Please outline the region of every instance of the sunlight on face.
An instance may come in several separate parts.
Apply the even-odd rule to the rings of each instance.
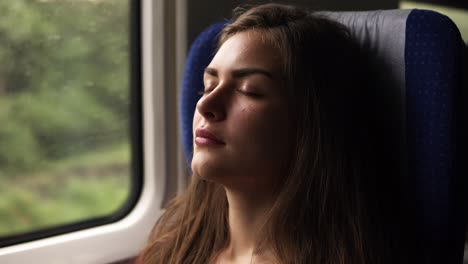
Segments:
[[[193,122],[194,142],[194,150],[192,162],[192,169],[195,175],[208,180],[217,182],[232,188],[269,188],[280,177],[284,176],[289,159],[292,140],[292,125],[289,119],[289,112],[282,73],[282,59],[280,53],[268,42],[263,40],[261,33],[254,31],[247,31],[236,34],[228,39],[221,47],[205,71],[204,78],[205,89],[204,94],[197,104]]]

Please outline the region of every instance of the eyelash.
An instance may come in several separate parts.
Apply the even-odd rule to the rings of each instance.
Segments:
[[[209,83],[204,85],[204,89],[198,92],[198,95],[201,96],[208,94],[212,91],[213,91],[215,87],[212,82],[207,82]]]
[[[237,90],[237,91],[242,94],[247,96],[250,97],[257,99],[261,98],[262,97],[264,96],[261,94],[249,92],[244,91],[240,89]]]
[[[249,92],[244,91],[240,89],[236,89],[236,91],[246,96],[251,97],[255,99],[258,99],[263,97],[263,95],[261,94]],[[199,96],[203,96],[212,92],[214,90],[212,89],[206,89],[198,92],[198,93]]]

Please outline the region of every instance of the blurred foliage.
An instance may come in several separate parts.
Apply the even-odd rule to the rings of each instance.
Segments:
[[[15,234],[56,226],[67,224],[101,216],[110,215],[120,208],[124,203],[128,196],[128,188],[122,188],[122,186],[128,186],[129,177],[125,174],[114,174],[103,177],[87,177],[83,179],[78,177],[72,177],[59,184],[53,184],[48,186],[47,190],[20,188],[16,185],[9,186],[4,192],[0,201],[0,236]],[[42,201],[39,207],[37,201]]]
[[[0,206],[0,236],[18,234],[49,227],[54,227],[102,216],[110,215],[123,206],[129,195],[131,178],[129,165],[130,153],[128,144],[121,144],[63,159],[48,166],[45,170],[38,170],[30,173],[29,177],[18,177],[1,179]]]
[[[0,17],[0,125],[0,178],[22,175],[52,161],[121,142],[128,139],[129,99],[129,36],[128,1],[124,0],[78,1],[66,0],[17,0],[13,1],[0,1],[0,9],[3,13]]]
[[[130,148],[128,140],[129,100],[129,0],[13,0],[0,2],[0,230],[0,237],[84,220],[111,214],[123,205],[130,189]]]

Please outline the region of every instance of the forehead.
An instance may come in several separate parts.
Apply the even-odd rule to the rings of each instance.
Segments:
[[[270,71],[273,73],[280,73],[282,66],[282,57],[278,49],[273,44],[270,37],[266,35],[267,33],[254,30],[240,32],[235,34],[229,38],[222,44],[209,66],[209,67],[220,68],[231,68],[254,67],[262,68]]]

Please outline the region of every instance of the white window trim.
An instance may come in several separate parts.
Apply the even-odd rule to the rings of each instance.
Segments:
[[[173,78],[179,78],[185,54],[185,45],[173,43],[184,39],[185,28],[179,15],[185,15],[185,0],[177,0],[175,5],[171,0],[142,0],[142,30],[143,112],[144,183],[142,187],[142,192],[134,209],[125,217],[118,222],[16,245],[0,248],[0,263],[18,264],[27,263],[45,263],[52,264],[75,263],[89,263],[104,264],[136,256],[145,243],[152,227],[162,212],[162,205],[168,196],[173,195],[169,191],[176,188],[167,186],[170,178],[183,179],[181,175],[169,175],[182,173],[179,149],[178,136],[174,138],[173,133],[177,134],[177,103],[166,99],[176,100],[178,93],[175,85],[180,84]],[[175,38],[166,38],[164,33],[178,28]],[[176,148],[176,155],[166,155],[173,152]],[[171,16],[174,22],[168,22]],[[167,52],[172,49],[172,54]]]

